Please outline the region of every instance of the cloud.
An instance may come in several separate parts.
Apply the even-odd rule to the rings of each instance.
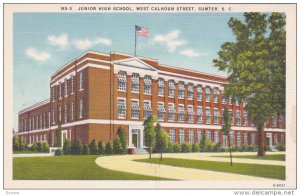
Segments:
[[[26,55],[33,59],[37,61],[43,61],[47,60],[50,56],[50,54],[46,52],[42,52],[38,51],[34,48],[32,47],[30,47],[26,49]]]
[[[86,50],[94,46],[95,45],[103,45],[108,46],[112,45],[112,41],[111,40],[106,38],[101,38],[99,37],[97,38],[93,41],[91,41],[91,40],[87,38],[83,39],[75,39],[73,42],[74,45],[77,49],[82,50]]]
[[[52,45],[61,47],[59,48],[61,49],[65,49],[68,44],[68,34],[64,33],[59,36],[52,35],[48,36],[48,42]]]
[[[185,49],[181,51],[178,53],[184,56],[190,57],[193,58],[191,57],[205,56],[209,56],[209,54],[207,53],[199,53],[191,49]]]
[[[162,44],[166,44],[167,47],[169,52],[174,52],[178,46],[181,46],[186,44],[186,41],[178,38],[181,32],[180,30],[175,30],[170,32],[165,35],[156,35],[153,40],[154,40],[154,42]]]

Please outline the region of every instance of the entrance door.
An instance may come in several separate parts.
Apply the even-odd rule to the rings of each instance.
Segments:
[[[132,145],[137,148],[138,148],[138,134],[132,134]]]

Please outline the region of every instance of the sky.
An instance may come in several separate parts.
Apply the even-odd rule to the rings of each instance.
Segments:
[[[33,104],[48,98],[50,93],[49,84],[50,76],[61,67],[75,58],[83,54],[85,51],[90,50],[106,53],[112,51],[124,53],[134,54],[134,45],[135,25],[137,25],[148,28],[150,34],[148,38],[137,36],[137,56],[142,56],[155,59],[160,63],[222,76],[227,74],[219,71],[212,64],[213,59],[217,58],[217,54],[223,42],[235,40],[232,32],[227,23],[231,16],[243,20],[243,13],[122,13],[15,13],[13,17],[13,108],[14,115],[13,122],[14,129],[18,131],[18,124],[17,119],[19,111]]]

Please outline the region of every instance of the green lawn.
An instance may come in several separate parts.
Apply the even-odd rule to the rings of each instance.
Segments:
[[[154,177],[121,172],[114,171],[103,168],[96,165],[95,160],[100,155],[84,155],[80,156],[63,156],[41,157],[17,157],[13,158],[13,179],[16,180],[167,180],[160,178]]]
[[[240,163],[234,163],[231,167],[229,162],[204,161],[200,160],[178,159],[176,158],[165,158],[161,162],[159,158],[154,158],[150,159],[140,159],[135,161],[151,163],[168,165],[182,167],[198,169],[209,170],[213,171],[231,173],[247,175],[267,178],[271,178],[283,180],[285,179],[285,166],[269,165],[256,164]]]
[[[41,152],[26,150],[22,151],[13,151],[13,154],[43,154],[41,153],[49,154],[49,152]]]
[[[238,158],[253,159],[268,160],[272,160],[285,161],[285,154],[273,154],[271,155],[267,155],[260,157],[262,156],[252,155],[233,155],[233,158]],[[214,156],[217,157],[225,157],[229,158],[229,156]]]

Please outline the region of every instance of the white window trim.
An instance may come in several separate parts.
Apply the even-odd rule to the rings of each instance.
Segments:
[[[130,102],[130,107],[132,107],[132,101],[137,101],[138,107],[140,103],[139,100],[140,99],[131,99]],[[130,118],[135,120],[140,118],[138,117],[136,117],[132,118],[132,108],[129,109],[131,109],[131,113]],[[140,110],[139,112],[139,117],[140,115]],[[141,108],[140,109],[141,111]]]
[[[119,120],[120,119],[126,119],[126,108],[127,110],[126,105],[126,98],[122,97],[118,97],[117,100],[117,105],[118,103],[119,100],[123,100],[125,104],[125,116],[123,117],[119,117],[119,115],[117,116]],[[117,107],[118,107],[119,106],[117,106]]]
[[[83,78],[83,73],[82,70],[79,74],[79,81],[80,79],[79,84],[79,89],[80,87],[79,91],[83,91],[84,90],[83,85],[83,81],[84,83]]]

